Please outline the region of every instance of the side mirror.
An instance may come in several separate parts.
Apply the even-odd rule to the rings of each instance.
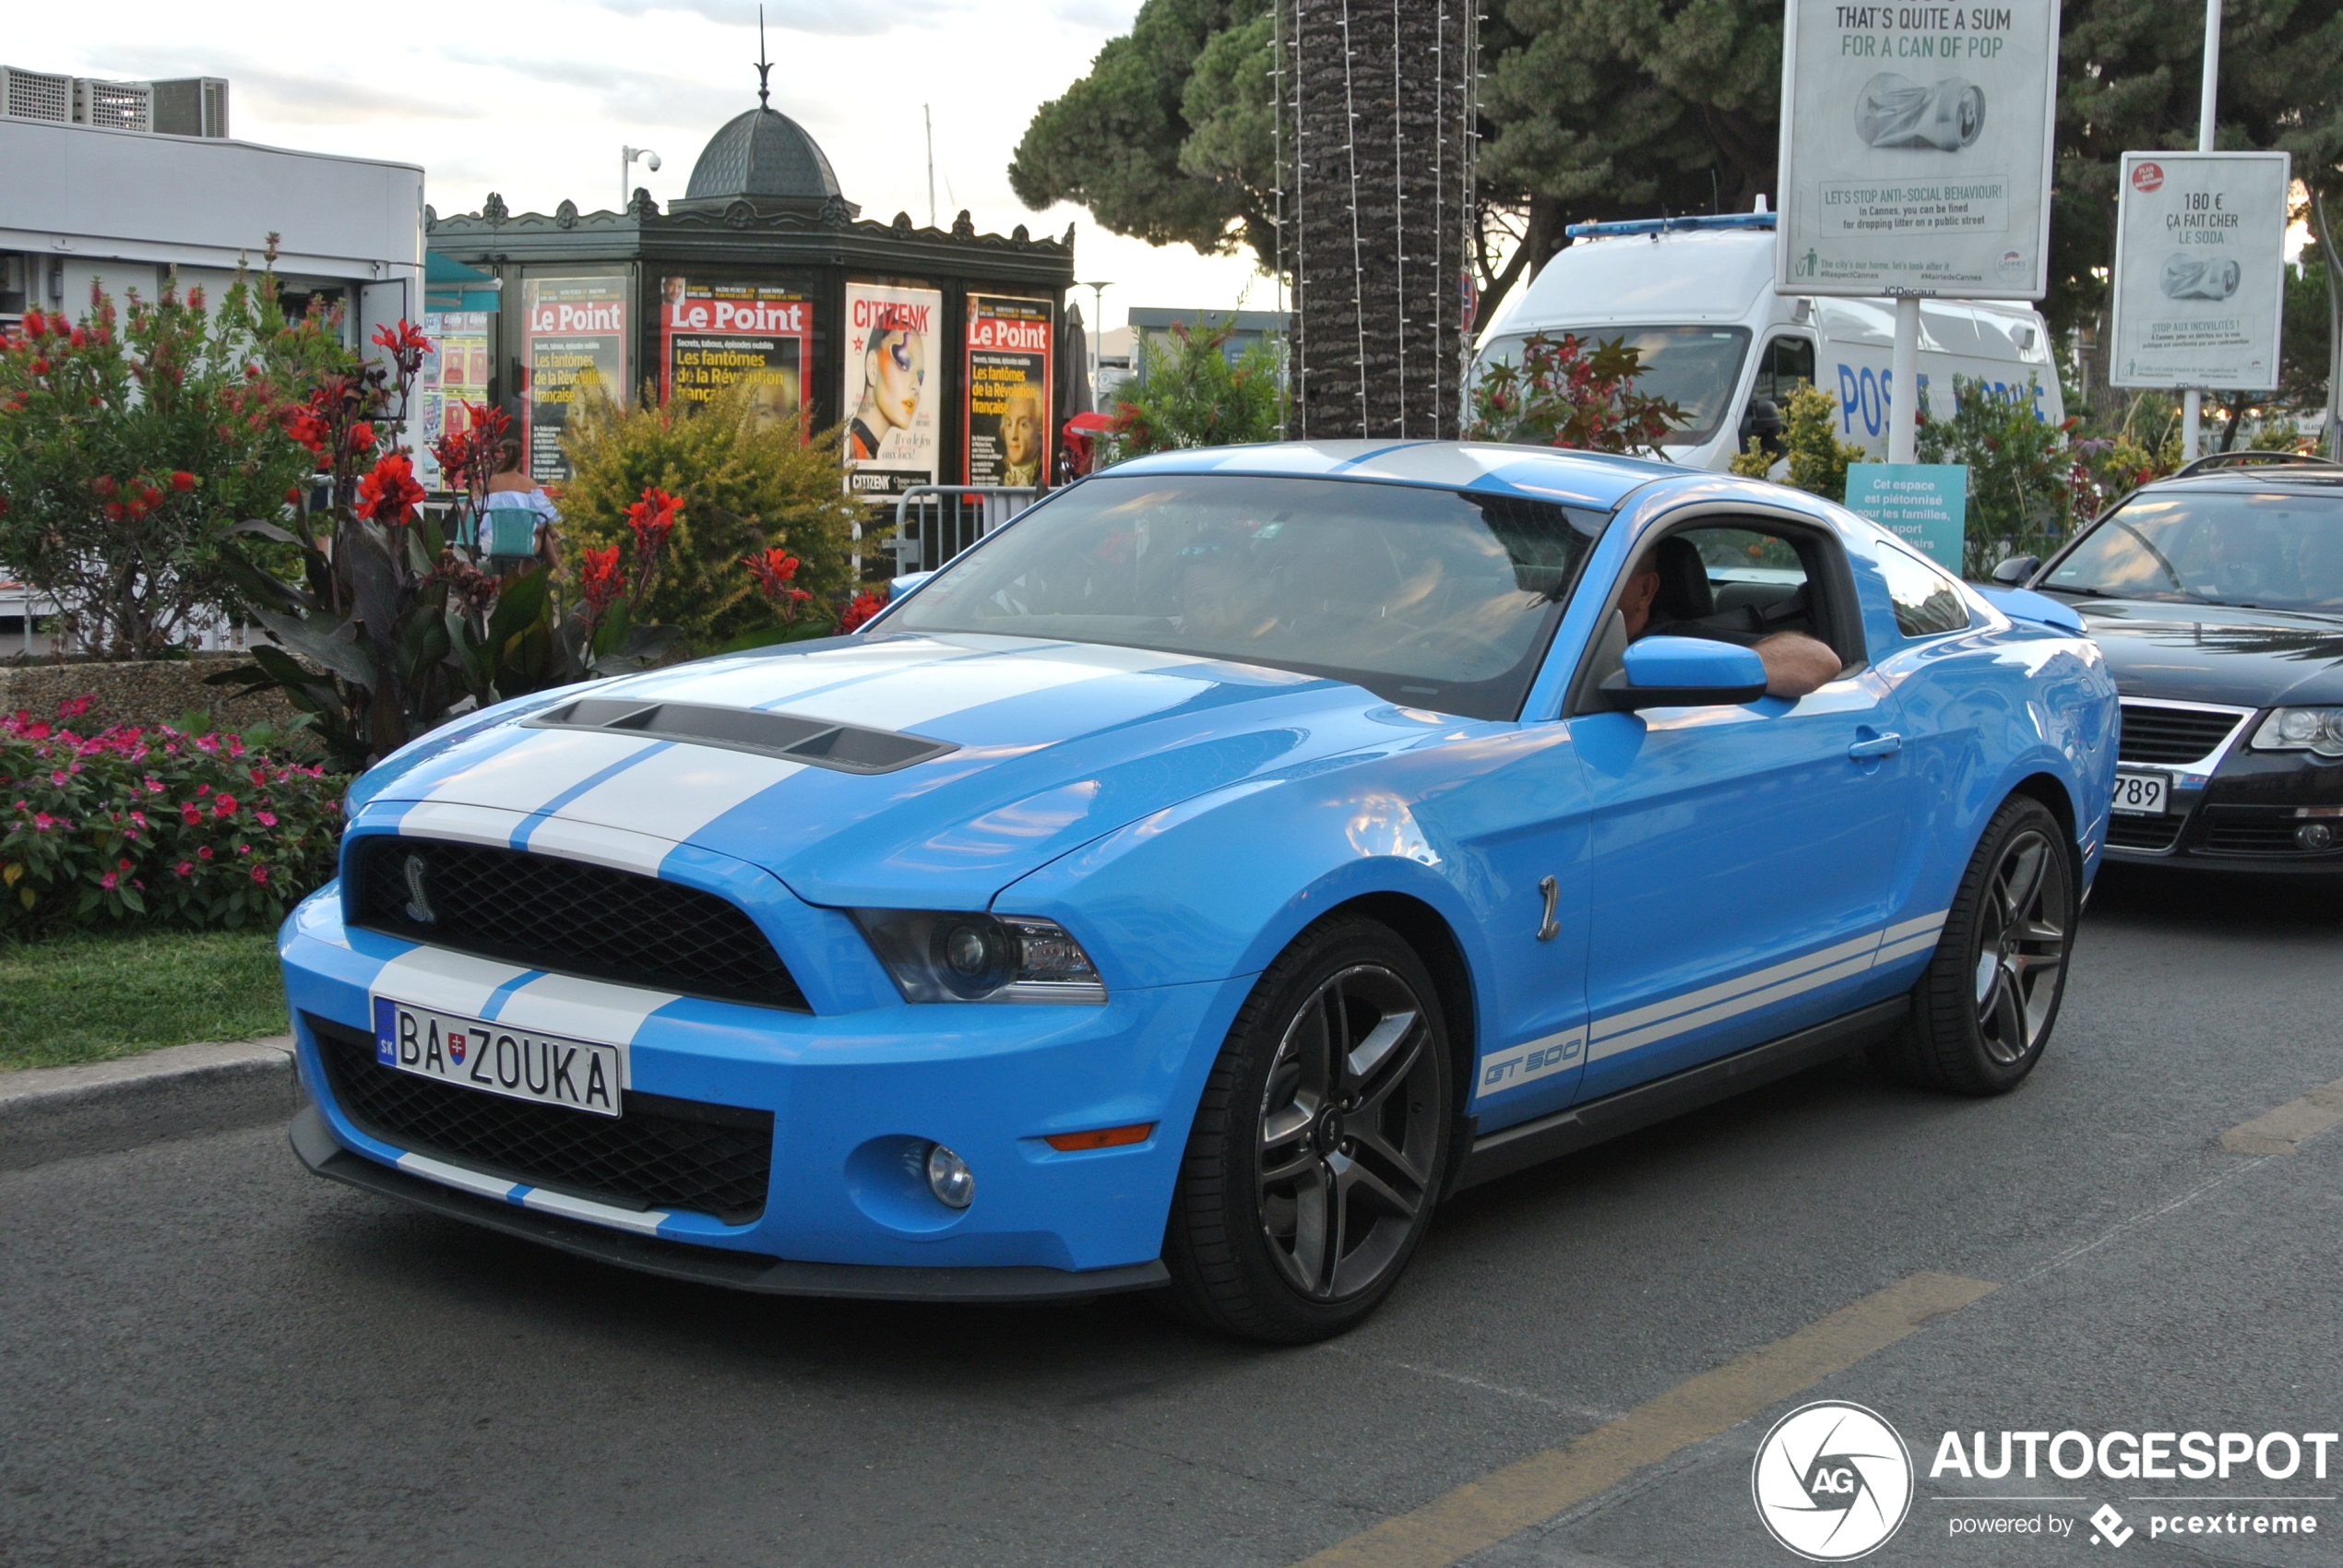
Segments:
[[[1768,453],[1778,451],[1786,428],[1785,422],[1777,405],[1769,399],[1755,397],[1751,401],[1741,421],[1739,428],[1739,448],[1744,451],[1752,439],[1758,440]]]
[[[2032,555],[2024,555],[2005,559],[1997,564],[1991,573],[1991,579],[1994,584],[2005,587],[2022,587],[2040,565],[2040,558]]]
[[[1606,705],[1623,711],[1658,707],[1740,705],[1764,697],[1767,680],[1763,663],[1754,649],[1703,638],[1657,636],[1629,644],[1622,655],[1620,671],[1601,683]]]
[[[935,575],[935,568],[892,577],[890,584],[890,602],[904,597],[916,589]]]

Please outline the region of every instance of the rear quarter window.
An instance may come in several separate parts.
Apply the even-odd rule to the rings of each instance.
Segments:
[[[1877,564],[1886,584],[1898,630],[1907,637],[1919,638],[1968,630],[1971,624],[1969,607],[1958,583],[1938,566],[1897,549],[1889,548],[1880,550]]]

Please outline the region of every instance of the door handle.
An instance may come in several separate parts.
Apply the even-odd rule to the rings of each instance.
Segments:
[[[1859,739],[1848,748],[1848,755],[1852,759],[1862,761],[1873,760],[1894,754],[1900,751],[1902,743],[1900,734],[1893,731],[1872,735],[1868,738]]]

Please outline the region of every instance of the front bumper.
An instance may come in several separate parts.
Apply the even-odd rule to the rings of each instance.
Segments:
[[[2110,861],[2122,863],[2246,873],[2343,873],[2343,762],[2325,763],[2303,752],[2255,752],[2240,746],[2222,755],[2211,776],[2194,788],[2183,775],[2172,794],[2174,808],[2160,817],[2111,816],[2106,855]],[[2304,827],[2326,826],[2326,845],[2305,841]]]
[[[445,1214],[631,1267],[767,1292],[975,1301],[1081,1297],[1160,1284],[1161,1237],[1194,1105],[1248,981],[1126,989],[1102,1005],[898,1004],[824,1016],[639,992],[520,969],[343,926],[338,893],[329,887],[295,910],[279,936],[301,1074],[315,1104],[295,1129],[294,1146],[313,1171]],[[595,1039],[578,1021],[583,1005],[632,1018],[630,1093],[771,1115],[771,1161],[761,1212],[737,1224],[712,1213],[607,1201],[610,1194],[413,1140],[395,1144],[334,1092],[346,1053],[329,1065],[316,1021],[341,1032],[370,1029],[369,992],[380,976],[387,992],[447,1011],[485,1016],[475,997],[500,991],[498,1018],[520,1028]],[[902,1151],[934,1140],[956,1149],[977,1174],[976,1201],[961,1211],[936,1202]],[[1045,1134],[1154,1122],[1147,1140],[1117,1148],[1059,1152]]]

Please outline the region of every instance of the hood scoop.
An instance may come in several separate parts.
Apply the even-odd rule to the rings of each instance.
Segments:
[[[913,735],[767,711],[675,702],[584,697],[525,719],[523,726],[628,734],[767,755],[850,773],[878,774],[898,770],[957,750],[956,743]]]

